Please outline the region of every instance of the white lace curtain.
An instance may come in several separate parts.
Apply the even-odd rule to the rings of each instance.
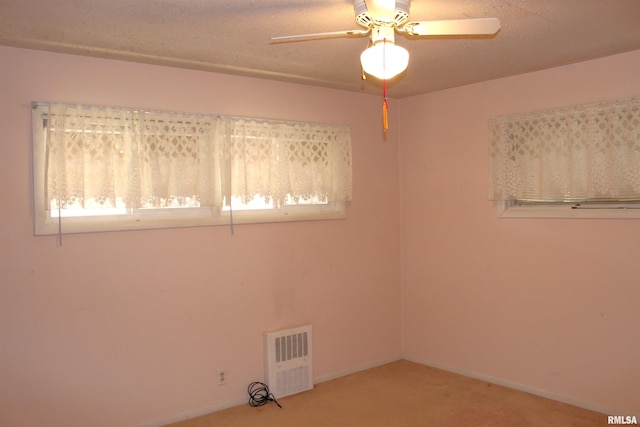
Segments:
[[[512,116],[500,117],[489,121],[490,141],[489,155],[490,165],[490,199],[497,200],[576,201],[588,199],[640,199],[640,97],[611,102],[544,111]]]
[[[47,162],[46,169],[48,208],[52,200],[60,203],[61,209],[73,209],[175,207],[207,205],[212,206],[220,199],[219,194],[218,141],[216,137],[216,122],[209,117],[158,112],[51,104],[46,113]]]
[[[47,151],[45,166],[47,207],[52,209],[217,206],[228,203],[233,195],[247,201],[257,196],[279,200],[288,195],[295,200],[315,197],[328,201],[348,201],[351,197],[351,147],[348,127],[242,119],[227,117],[57,104],[49,104],[45,110]]]
[[[326,202],[347,201],[351,200],[352,189],[351,172],[351,149],[349,128],[344,126],[333,126],[291,122],[278,122],[236,118],[223,118],[224,151],[223,176],[228,180],[225,184],[225,193],[240,198],[245,204],[256,197],[262,197],[268,202],[272,200],[279,204],[288,199],[295,202],[312,200]]]

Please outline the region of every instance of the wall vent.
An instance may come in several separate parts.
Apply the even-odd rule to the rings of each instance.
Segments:
[[[311,325],[269,332],[265,332],[264,339],[265,380],[271,392],[278,398],[304,391],[313,388],[312,363],[312,345],[311,341],[312,331]]]

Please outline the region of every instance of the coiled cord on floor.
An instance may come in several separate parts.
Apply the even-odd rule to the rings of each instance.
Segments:
[[[283,408],[277,401],[272,393],[271,394],[268,387],[266,384],[259,382],[252,382],[248,387],[249,401],[249,405],[253,407],[263,406],[270,401],[274,402],[278,407]]]

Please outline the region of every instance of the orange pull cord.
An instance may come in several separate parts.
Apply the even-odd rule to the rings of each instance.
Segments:
[[[383,129],[385,133],[388,129],[388,104],[386,94],[386,79],[384,79],[383,82],[383,99],[384,97],[383,104]]]
[[[386,77],[383,80],[383,130],[385,134],[388,129],[388,105],[386,92],[387,88],[387,82]],[[383,73],[385,73],[384,67],[386,63],[385,52],[386,54],[386,39],[383,40],[384,45],[383,54]]]

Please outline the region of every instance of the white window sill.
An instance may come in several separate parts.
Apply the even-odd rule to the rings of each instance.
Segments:
[[[321,206],[316,205],[294,206],[279,209],[251,210],[224,211],[218,215],[204,214],[199,210],[179,209],[148,214],[83,217],[81,216],[63,218],[61,225],[62,234],[153,229],[210,226],[226,226],[243,224],[342,219],[346,219],[346,203],[333,203]],[[36,216],[35,235],[50,235],[59,234],[59,225],[57,217],[46,217],[43,210],[41,216]]]

